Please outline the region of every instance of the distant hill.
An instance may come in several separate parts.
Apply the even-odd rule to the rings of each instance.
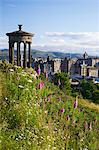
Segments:
[[[2,60],[7,59],[8,61],[9,57],[9,54],[8,49],[1,49],[0,52],[0,60]]]
[[[42,51],[33,49],[32,52],[32,54],[33,58],[42,57],[47,58],[45,57],[49,56],[53,58],[62,58],[66,57],[73,58],[78,58],[82,57],[82,54],[76,53],[69,53],[55,52],[51,52],[47,51],[49,52],[45,51]],[[7,59],[8,61],[8,58],[9,54],[8,49],[3,49],[1,50],[0,51],[0,60],[2,60]],[[15,55],[17,55],[16,49],[14,52],[15,52]]]
[[[45,57],[49,56],[53,58],[62,58],[67,57],[74,58],[78,58],[82,57],[82,54],[74,53],[70,53],[56,52],[51,52],[47,51],[49,52],[44,51],[34,50],[32,52],[33,57],[39,57],[37,56],[41,57]]]

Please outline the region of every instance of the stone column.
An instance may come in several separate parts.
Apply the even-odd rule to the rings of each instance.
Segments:
[[[12,49],[10,41],[9,42],[9,63],[11,63],[11,53]]]
[[[31,43],[28,43],[29,50],[28,55],[28,62],[29,64],[28,63],[29,67],[28,65],[29,69],[31,66]]]
[[[11,43],[11,63],[14,64],[14,43]]]
[[[27,63],[26,50],[26,43],[24,43],[24,60],[23,67],[26,68],[27,67]]]
[[[21,43],[17,42],[17,66],[20,66],[20,44]]]

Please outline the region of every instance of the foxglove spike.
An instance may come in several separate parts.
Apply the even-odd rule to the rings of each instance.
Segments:
[[[77,98],[74,102],[74,108],[75,110],[78,106],[78,102]]]
[[[44,82],[40,82],[39,85],[39,89],[42,89],[44,86]]]
[[[40,66],[37,71],[37,74],[40,75],[40,71],[41,73]]]

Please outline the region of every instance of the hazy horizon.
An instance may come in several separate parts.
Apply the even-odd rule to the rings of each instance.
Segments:
[[[58,51],[52,50],[53,51],[47,50],[41,49],[43,50],[39,49],[35,49],[33,48],[30,50],[34,51],[46,53],[61,53],[69,55],[79,55],[79,56],[83,57],[83,55],[86,51],[77,53],[78,52],[68,52],[64,51],[60,50],[62,51]],[[95,55],[91,55],[88,53],[87,52],[88,56],[97,57],[99,57],[99,53],[98,55],[93,54]],[[7,48],[0,48],[0,51],[6,50],[10,50]],[[16,47],[14,50],[15,51],[17,51]],[[21,50],[21,52],[24,52],[24,50]],[[27,50],[27,52],[28,52],[28,51]],[[38,57],[39,57],[39,56],[38,55]],[[81,55],[82,55],[82,56],[81,56]]]

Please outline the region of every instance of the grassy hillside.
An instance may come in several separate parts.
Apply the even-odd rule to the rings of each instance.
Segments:
[[[28,69],[23,70],[22,68],[15,66],[9,65],[5,63],[0,63],[0,92],[1,114],[1,149],[4,150],[82,150],[86,149],[91,150],[98,150],[99,148],[98,141],[99,143],[99,138],[98,131],[99,127],[98,123],[99,119],[99,106],[89,102],[82,99],[77,98],[75,99],[67,95],[60,91],[58,87],[48,82],[46,79],[43,81],[38,77],[36,79],[36,74],[34,70]]]

